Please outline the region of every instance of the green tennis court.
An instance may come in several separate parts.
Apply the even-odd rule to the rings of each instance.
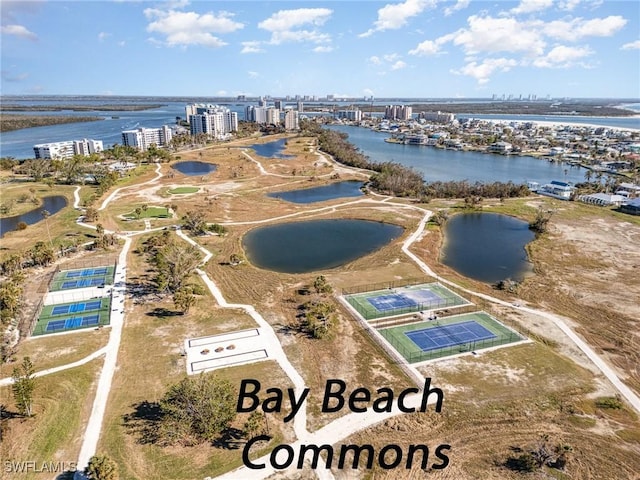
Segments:
[[[360,293],[345,295],[345,300],[367,320],[375,319],[415,312],[469,305],[468,301],[442,285],[438,283],[429,283]]]
[[[49,290],[54,291],[67,290],[90,287],[97,287],[101,286],[112,285],[116,268],[112,265],[73,270],[64,270],[57,273],[51,283]]]
[[[380,329],[379,333],[410,363],[414,363],[507,344],[521,341],[525,338],[509,328],[490,315],[484,312],[474,312],[444,318],[436,320],[423,321],[387,328]]]
[[[49,305],[44,306],[37,321],[32,335],[34,336],[60,332],[67,330],[73,330],[110,324],[110,317],[111,297],[103,297],[79,302],[74,302],[61,304]]]

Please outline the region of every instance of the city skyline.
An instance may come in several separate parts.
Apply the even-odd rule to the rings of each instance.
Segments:
[[[640,7],[636,2],[589,0],[526,0],[511,2],[408,0],[401,2],[191,2],[181,0],[165,2],[116,1],[112,2],[2,2],[2,94],[132,95],[230,97],[270,95],[276,97],[300,95],[348,97],[403,98],[486,98],[508,96],[567,97],[640,98]]]

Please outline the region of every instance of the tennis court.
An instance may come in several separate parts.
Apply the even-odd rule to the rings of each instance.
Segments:
[[[61,304],[49,305],[44,306],[37,321],[32,336],[41,335],[69,330],[108,325],[110,321],[111,297],[104,297],[86,301]]]
[[[100,315],[96,314],[97,315],[91,315],[80,317],[70,317],[65,319],[49,321],[45,329],[47,333],[52,333],[65,330],[87,327],[99,325]]]
[[[484,312],[474,312],[442,318],[437,320],[423,321],[380,329],[379,333],[410,363],[414,363],[502,345],[518,342],[526,339],[490,315]]]
[[[115,270],[114,266],[103,266],[99,267],[62,271],[58,272],[52,280],[49,290],[54,291],[66,290],[91,287],[99,287],[113,284]]]
[[[439,326],[404,333],[410,339],[423,351],[427,351],[466,343],[495,338],[496,336],[481,325],[474,321],[470,321],[456,324]]]
[[[438,283],[431,283],[402,287],[345,295],[345,300],[367,320],[421,311],[468,305],[468,301],[447,288]]]

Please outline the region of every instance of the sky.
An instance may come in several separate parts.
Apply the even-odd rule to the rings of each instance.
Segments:
[[[1,94],[21,94],[204,96],[263,96],[308,95],[345,97],[408,98],[486,98],[495,95],[554,97],[640,98],[640,2],[633,0],[564,0],[476,1],[472,0],[338,1],[126,1],[19,1],[1,0]]]

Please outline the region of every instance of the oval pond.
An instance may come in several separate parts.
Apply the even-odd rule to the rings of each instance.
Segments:
[[[304,273],[337,267],[368,254],[384,246],[402,234],[403,227],[374,221],[349,219],[324,219],[281,224],[257,228],[247,233],[243,238],[242,243],[248,259],[252,264],[260,268],[285,273]]]
[[[535,238],[535,233],[529,229],[527,222],[506,215],[491,213],[466,213],[453,216],[445,225],[445,241],[440,261],[463,275],[483,282],[492,283],[509,278],[520,282],[532,269],[524,246]]]
[[[361,188],[364,182],[356,181],[344,181],[322,186],[296,190],[268,193],[267,196],[273,198],[277,198],[294,203],[305,204],[345,197],[355,197],[363,195]]]
[[[176,169],[181,173],[190,176],[196,176],[205,175],[215,171],[217,167],[215,164],[208,163],[199,161],[182,161],[172,165],[172,168]]]
[[[259,155],[266,158],[270,158],[289,159],[295,157],[291,155],[287,155],[283,153],[286,146],[287,139],[282,139],[274,141],[264,143],[254,144],[249,147],[252,149]]]

